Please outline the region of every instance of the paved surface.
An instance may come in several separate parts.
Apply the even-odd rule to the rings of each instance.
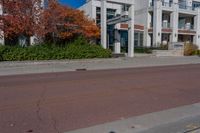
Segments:
[[[140,67],[159,66],[173,65],[188,64],[199,64],[200,62],[200,57],[195,56],[187,57],[163,57],[143,56],[138,56],[134,58],[124,58],[104,59],[98,59],[78,60],[71,60],[51,61],[32,61],[12,62],[0,62],[0,75],[10,75],[19,74],[36,73],[57,72],[75,71],[77,69],[100,70],[107,69],[132,68]]]
[[[190,104],[196,103],[200,101],[200,91],[199,87],[200,65],[185,65],[181,66],[156,67],[148,68],[127,69],[111,70],[89,71],[58,73],[40,74],[8,76],[0,76],[0,131],[3,133],[26,133],[30,132],[41,133],[61,133],[72,130],[91,126],[104,123],[127,118],[144,114]]]
[[[196,104],[189,105],[175,108],[163,111],[151,113],[126,119],[124,120],[120,120],[91,127],[68,132],[65,133],[111,133],[109,132],[118,133],[200,133],[200,103],[196,103]]]

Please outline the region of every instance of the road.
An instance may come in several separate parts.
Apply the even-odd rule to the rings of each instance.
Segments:
[[[155,67],[143,68],[121,69],[109,70],[85,71],[38,74],[32,74],[13,76],[0,76],[0,132],[5,133],[27,133],[31,132],[38,133],[63,133],[63,132],[116,120],[123,119],[148,113],[200,102],[200,84],[199,80],[200,74],[200,65],[182,65],[178,66]]]

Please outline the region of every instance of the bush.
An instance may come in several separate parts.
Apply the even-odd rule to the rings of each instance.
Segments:
[[[24,47],[14,46],[16,47],[8,46],[1,46],[0,49],[0,60],[9,61],[13,61],[32,60],[44,60],[63,59],[74,59],[93,58],[107,58],[111,57],[111,51],[109,50],[104,49],[100,46],[96,45],[88,44],[87,41],[83,40],[82,41],[78,39],[74,42],[66,45],[67,46],[48,45],[43,44],[39,45],[32,46],[28,47]]]
[[[145,53],[149,54],[152,53],[152,48],[144,47],[135,47],[134,51],[136,52],[134,53]]]
[[[193,55],[198,55],[199,57],[200,53],[200,50],[195,50],[193,53]]]
[[[144,53],[151,54],[153,50],[167,50],[168,49],[167,45],[165,46],[166,45],[162,45],[159,47],[135,47],[135,51],[134,49],[135,53]]]
[[[3,54],[6,50],[6,47],[2,45],[0,45],[0,61],[3,61]]]
[[[90,58],[106,58],[111,57],[111,52],[110,50],[106,50],[100,47],[101,46],[93,45],[88,45],[90,44],[82,45],[76,45],[72,44],[74,45],[69,45],[67,48],[67,52],[66,52],[68,59],[75,59]]]
[[[194,54],[194,52],[199,48],[195,45],[190,43],[186,43],[184,47],[184,55],[186,56],[190,56]]]

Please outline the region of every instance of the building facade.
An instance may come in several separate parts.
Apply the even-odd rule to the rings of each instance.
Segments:
[[[95,21],[100,28],[101,26],[101,43],[104,48],[108,48],[112,49],[116,53],[120,53],[124,51],[129,54],[128,55],[129,57],[133,57],[134,55],[134,46],[135,42],[134,38],[136,38],[135,33],[136,31],[134,27],[137,27],[138,33],[143,32],[143,27],[138,25],[135,25],[134,15],[134,1],[132,0],[123,0],[125,1],[119,0],[87,0],[85,4],[81,7],[79,9],[84,11],[87,16]]]
[[[190,42],[199,46],[200,46],[200,0],[135,0],[135,4],[138,5],[135,9],[135,21],[144,25],[144,42],[145,46],[152,46],[156,47],[161,45],[162,44],[167,44],[173,42]]]
[[[200,0],[132,0],[134,5],[133,18],[131,18],[128,14],[129,18],[134,20],[134,47],[159,47],[161,44],[166,45],[173,42],[190,42],[199,46],[200,49]],[[112,49],[117,53],[124,51],[127,51],[128,41],[130,37],[128,34],[128,30],[130,27],[129,23],[129,19],[120,21],[114,21],[119,17],[123,18],[123,14],[127,13],[129,7],[130,6],[126,4],[126,0],[124,0],[119,3],[113,1],[120,1],[120,0],[113,0],[110,4],[109,0],[103,0],[107,2],[106,8],[107,14],[107,29],[103,29],[107,31],[106,38],[107,39],[106,46]],[[84,11],[88,17],[92,19],[102,28],[101,22],[102,18],[101,14],[102,0],[87,0],[86,4],[79,8]],[[101,34],[101,38],[106,35]],[[115,44],[118,43],[118,45]]]

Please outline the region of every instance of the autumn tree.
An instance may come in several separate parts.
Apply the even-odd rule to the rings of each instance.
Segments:
[[[4,31],[4,36],[9,39],[10,39],[21,36],[32,36],[36,34],[40,35],[44,34],[44,30],[42,24],[42,22],[40,21],[42,14],[41,14],[43,10],[41,4],[41,0],[1,0],[1,4],[3,5],[3,11],[4,11],[3,15],[0,16],[1,22],[3,22],[3,24],[0,28]]]
[[[60,5],[57,1],[53,0],[51,1],[49,1],[49,3],[48,7],[44,12],[44,22],[46,29],[47,34],[51,35],[53,37],[59,38],[59,39],[67,41],[67,40],[72,39],[78,36],[84,36],[84,37],[89,39],[94,38],[98,38],[99,36],[99,29],[94,22],[94,21],[88,19],[84,14],[84,12],[62,5]]]
[[[0,1],[3,6],[4,14],[0,16],[1,23],[0,30],[4,31],[4,36],[9,39],[10,39],[22,36],[27,36],[29,37],[35,35],[40,38],[45,37],[58,38],[56,39],[67,41],[74,38],[78,36],[84,36],[85,38],[92,39],[99,37],[99,29],[94,22],[86,17],[83,12],[60,4],[55,0],[49,0],[47,7],[44,8],[41,4],[42,0],[0,0]]]

